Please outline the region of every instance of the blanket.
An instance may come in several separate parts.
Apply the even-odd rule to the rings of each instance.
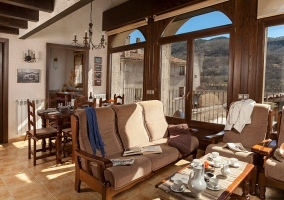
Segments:
[[[92,107],[86,107],[85,109],[87,117],[87,122],[88,128],[89,138],[94,155],[96,155],[96,149],[100,151],[102,155],[102,157],[105,157],[106,155],[104,148],[105,145],[102,140],[101,135],[99,130],[97,121],[96,112],[94,108]]]

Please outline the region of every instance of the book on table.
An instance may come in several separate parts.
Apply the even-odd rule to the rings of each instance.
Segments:
[[[241,143],[227,143],[222,147],[227,147],[232,150],[235,151],[243,152],[247,152],[247,151],[243,146]]]
[[[123,151],[123,156],[136,155],[155,154],[153,153],[162,153],[162,150],[160,146],[159,145],[155,145],[155,146],[136,147],[129,148],[125,149],[124,153]]]

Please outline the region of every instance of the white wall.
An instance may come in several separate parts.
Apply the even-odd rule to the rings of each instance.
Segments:
[[[58,44],[71,45],[75,33],[77,34],[78,42],[82,44],[84,33],[88,28],[90,12],[90,4],[89,4],[62,19],[28,38],[24,40],[18,38],[18,36],[0,33],[0,38],[9,38],[9,67],[8,104],[9,108],[8,121],[8,134],[9,139],[19,137],[17,134],[17,129],[16,122],[17,116],[16,114],[17,108],[16,99],[39,98],[45,99],[46,76],[45,72],[46,68],[46,43],[54,43]],[[90,50],[89,59],[89,91],[92,91],[94,94],[99,93],[105,93],[106,89],[106,59],[107,49],[102,49],[100,50]],[[92,20],[94,25],[93,30],[93,39],[94,43],[98,43],[100,40],[102,29],[101,31],[102,23],[102,12],[112,7],[112,0],[98,0],[93,3],[93,11]],[[41,69],[40,83],[17,83],[17,68],[26,69]],[[99,56],[103,58],[102,66],[102,86],[93,87],[93,77],[94,57]],[[35,63],[28,63],[23,61],[24,53],[27,49],[35,51],[37,62]]]

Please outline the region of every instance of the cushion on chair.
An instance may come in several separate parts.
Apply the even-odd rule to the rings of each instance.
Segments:
[[[246,125],[241,133],[238,133],[234,128],[230,131],[225,131],[224,137],[223,138],[223,142],[226,143],[230,142],[237,143],[242,143],[243,147],[250,148],[256,144],[260,143],[261,142],[265,139],[267,130],[268,120],[268,115],[270,106],[266,104],[261,104],[255,103],[253,111],[251,115],[251,124]]]
[[[205,154],[207,154],[215,151],[220,153],[219,154],[222,156],[230,158],[231,157],[237,158],[241,161],[253,164],[254,159],[254,155],[256,155],[252,152],[239,152],[233,151],[226,147],[223,147],[226,143],[221,142],[217,144],[211,144],[207,146]],[[250,151],[250,148],[246,148],[246,150]]]
[[[108,168],[104,171],[104,175],[107,182],[108,180],[114,188],[116,190],[123,187],[140,178],[151,173],[151,163],[150,159],[144,156],[143,156],[137,155],[139,156],[130,156],[136,159],[135,160],[133,164],[129,166],[117,166]],[[122,157],[119,154],[108,157],[110,159],[124,159],[127,157]],[[92,171],[94,175],[98,173],[96,171],[97,169],[96,164],[92,163],[91,166]]]
[[[266,161],[265,169],[265,173],[266,177],[268,177],[279,181],[284,182],[284,163],[280,162],[273,158],[271,158]]]
[[[113,107],[116,112],[117,117],[117,121],[118,131],[123,144],[124,148],[128,148],[137,146],[141,146],[141,145],[149,142],[149,137],[144,125],[143,117],[142,112],[142,108],[140,105],[136,104],[127,104],[125,105],[114,105]]]
[[[139,102],[138,104],[142,106],[145,123],[146,128],[150,136],[152,142],[153,141],[162,138],[164,138],[168,136],[167,127],[168,129],[168,124],[165,118],[164,112],[163,109],[163,105],[161,101],[155,100],[150,100],[152,101],[147,101]]]
[[[150,159],[152,163],[152,171],[158,170],[159,169],[175,161],[179,158],[180,155],[178,149],[171,147],[166,144],[159,144],[159,145],[162,149],[162,153],[160,154],[149,154],[143,155]]]

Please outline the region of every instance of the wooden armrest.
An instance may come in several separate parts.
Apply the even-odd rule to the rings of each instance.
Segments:
[[[254,145],[251,149],[251,151],[258,154],[262,156],[270,156],[273,151],[277,148],[277,144],[276,140],[266,139],[268,140],[265,140],[259,144]]]
[[[222,131],[218,133],[217,134],[205,136],[204,140],[205,140],[211,143],[215,143],[216,140],[220,140],[223,136],[225,132],[223,131]]]
[[[76,155],[90,161],[90,162],[94,162],[102,166],[104,170],[105,169],[113,166],[113,164],[109,159],[96,156],[90,154],[84,151],[77,149],[75,151],[75,155]]]

